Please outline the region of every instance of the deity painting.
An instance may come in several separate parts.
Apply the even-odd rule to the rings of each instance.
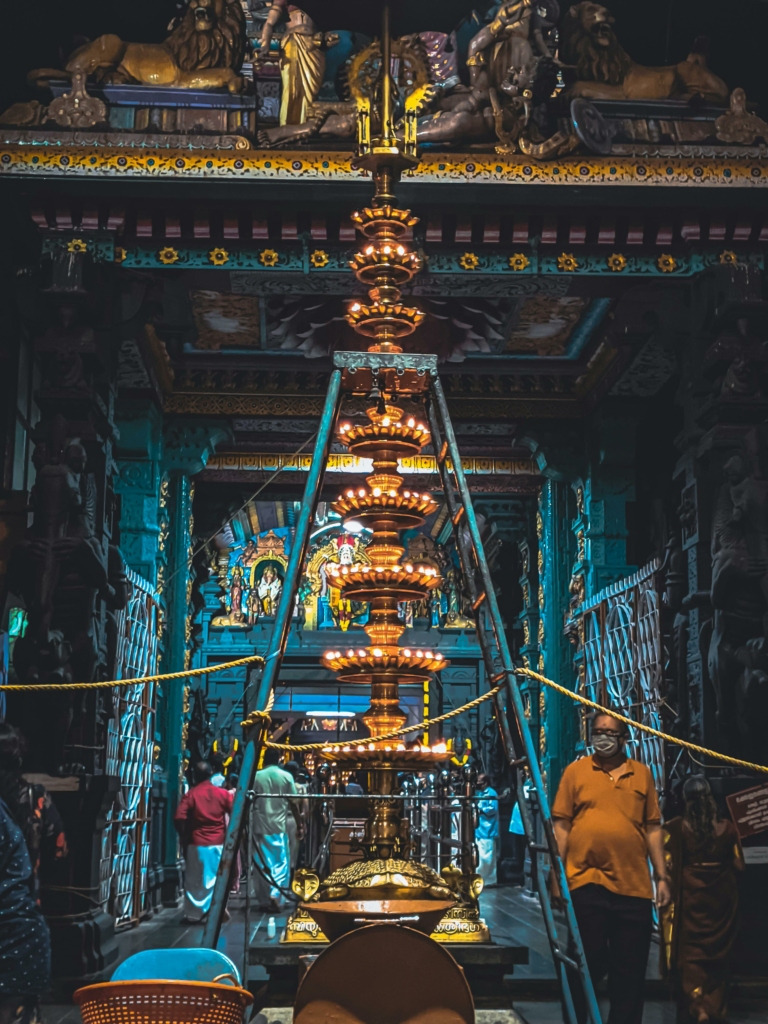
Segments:
[[[357,563],[369,563],[369,559],[365,553],[365,544],[360,537],[341,532],[336,536],[332,536],[314,548],[310,553],[307,569],[310,596],[305,600],[306,616],[306,629],[326,629],[339,628],[345,631],[353,625],[361,625],[367,618],[367,604],[343,598],[340,590],[334,586],[326,568],[329,563],[340,565],[351,565]]]
[[[212,622],[212,626],[237,626],[245,628],[256,625],[260,620],[274,618],[282,591],[284,577],[288,562],[286,547],[290,542],[289,530],[279,528],[233,544],[228,550],[219,554],[216,565],[222,592],[220,598],[227,614],[216,616]]]
[[[244,584],[243,577],[243,569],[239,566],[235,566],[232,572],[229,589],[229,605],[230,617],[233,623],[240,623],[244,620],[243,609]]]
[[[265,568],[260,581],[256,589],[260,605],[261,615],[272,618],[276,612],[277,606],[282,590],[282,581],[273,566],[268,564]]]

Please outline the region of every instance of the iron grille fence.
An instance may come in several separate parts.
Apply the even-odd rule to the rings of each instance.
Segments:
[[[150,811],[157,683],[148,683],[113,689],[113,715],[108,724],[107,774],[120,778],[120,786],[115,800],[107,816],[107,825],[103,833],[100,870],[100,902],[112,912],[118,926],[137,922],[148,911],[148,892],[147,877],[150,853]],[[158,659],[158,597],[151,584],[127,568],[128,599],[125,609],[117,612],[117,680],[156,674]]]
[[[662,566],[657,558],[636,573],[605,588],[582,604],[575,612],[575,618],[581,620],[578,634],[582,639],[581,659],[583,666],[580,688],[584,696],[598,703],[610,706],[637,721],[657,729],[663,729],[661,708],[665,690],[665,673],[668,661],[662,626]],[[652,771],[659,792],[663,792],[666,783],[663,741],[638,730],[632,730],[627,750],[631,756],[647,764]]]

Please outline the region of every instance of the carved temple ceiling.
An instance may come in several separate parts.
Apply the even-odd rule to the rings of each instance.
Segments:
[[[424,267],[403,290],[426,315],[406,348],[437,353],[452,413],[466,428],[528,420],[582,417],[607,395],[619,400],[653,398],[676,376],[684,311],[700,278],[730,268],[763,269],[768,231],[768,127],[742,90],[699,56],[665,68],[632,64],[644,84],[608,83],[592,33],[594,19],[604,26],[611,53],[628,58],[613,19],[599,5],[575,4],[550,21],[547,7],[456,8],[457,25],[419,26],[394,42],[397,131],[418,141],[419,153],[398,186],[398,197],[419,219],[405,237]],[[356,6],[321,5],[288,16],[277,4],[272,34],[263,32],[270,5],[228,0],[235,46],[185,75],[172,65],[162,87],[149,83],[126,49],[124,64],[105,66],[98,41],[87,43],[55,70],[33,72],[40,98],[14,104],[0,118],[0,180],[21,198],[50,266],[73,258],[113,268],[122,294],[119,389],[124,397],[151,395],[170,415],[213,416],[253,426],[234,430],[238,474],[252,474],[281,441],[253,424],[297,424],[320,413],[334,351],[360,345],[344,318],[349,300],[364,294],[348,264],[360,241],[350,213],[370,200],[371,180],[355,161],[355,152],[379,129],[370,104],[381,60],[378,44],[347,20],[362,16]],[[311,50],[303,79],[292,41],[293,17],[319,21],[302,42]],[[486,436],[484,454],[509,458],[511,446],[496,452]],[[168,61],[168,48],[152,45],[152,61]],[[169,37],[183,30],[181,13]]]

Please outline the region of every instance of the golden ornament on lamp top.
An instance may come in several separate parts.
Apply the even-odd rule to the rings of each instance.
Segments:
[[[352,214],[352,220],[370,242],[352,258],[350,265],[359,281],[368,287],[369,302],[353,302],[347,309],[346,320],[358,334],[373,339],[376,344],[369,350],[378,351],[400,351],[397,341],[413,332],[426,315],[416,307],[405,305],[401,300],[401,287],[422,269],[422,258],[403,243],[404,234],[419,221],[409,211],[397,209],[387,202]]]

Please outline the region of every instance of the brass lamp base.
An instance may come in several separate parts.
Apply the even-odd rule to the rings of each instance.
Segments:
[[[297,871],[292,885],[293,891],[305,901],[310,903],[337,900],[392,900],[401,899],[433,901],[457,898],[461,901],[447,911],[431,934],[439,943],[490,942],[490,931],[480,915],[477,898],[483,885],[478,876],[465,877],[457,868],[447,869],[442,877],[427,866],[416,861],[397,858],[377,859],[354,861],[333,872],[321,883],[317,875],[305,869]],[[289,919],[280,941],[284,943],[328,943],[328,938],[306,909],[299,907]]]
[[[479,910],[476,906],[459,906],[452,907],[445,915],[430,936],[439,943],[466,943],[475,942],[488,943],[491,939],[490,931],[484,920],[480,917]]]

